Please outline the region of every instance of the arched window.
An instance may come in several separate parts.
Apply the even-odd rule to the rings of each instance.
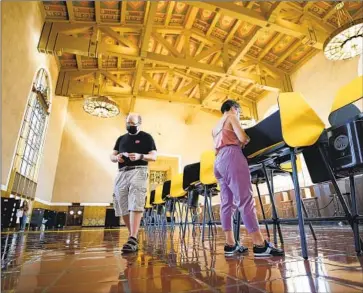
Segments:
[[[37,73],[30,93],[21,128],[20,135],[17,146],[15,158],[12,173],[12,185],[11,190],[14,195],[31,198],[34,198],[37,183],[40,161],[50,110],[50,85],[48,74],[44,69],[40,69]]]

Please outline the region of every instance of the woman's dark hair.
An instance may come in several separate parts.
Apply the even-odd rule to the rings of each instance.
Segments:
[[[240,105],[234,100],[227,100],[222,104],[221,108],[221,112],[224,113],[227,111],[228,111],[233,107],[238,108],[236,109],[240,109]]]

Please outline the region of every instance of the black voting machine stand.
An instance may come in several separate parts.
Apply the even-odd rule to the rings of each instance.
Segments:
[[[120,217],[119,217],[115,215],[115,211],[113,207],[111,208],[106,208],[105,223],[105,227],[108,228],[120,227]]]
[[[277,243],[277,230],[279,234],[280,242],[283,243],[283,239],[280,226],[281,223],[294,223],[298,222],[299,226],[303,258],[308,259],[304,222],[308,223],[314,240],[317,240],[311,223],[321,221],[348,221],[353,231],[356,254],[362,254],[362,241],[359,236],[358,224],[363,217],[358,215],[355,191],[354,174],[363,173],[363,145],[358,143],[363,140],[363,115],[351,105],[347,105],[329,117],[332,127],[324,131],[320,138],[314,145],[300,149],[291,148],[284,143],[281,124],[280,111],[274,113],[253,127],[246,129],[247,135],[251,138],[251,142],[246,146],[242,153],[247,157],[261,150],[261,152],[248,161],[250,168],[252,182],[256,187],[261,208],[263,219],[260,223],[265,224],[268,236],[270,237],[268,224],[273,224],[274,236],[274,242]],[[329,217],[309,218],[303,202],[300,196],[300,191],[297,174],[296,157],[296,152],[302,152],[313,183],[319,183],[331,181],[345,213],[344,217]],[[292,177],[294,185],[296,199],[298,218],[290,219],[279,219],[274,199],[273,175],[287,173]],[[351,198],[352,206],[350,210],[337,184],[336,175],[343,177],[349,176],[351,189]],[[272,209],[272,219],[266,219],[258,184],[266,182]],[[349,146],[350,162],[345,153],[334,151],[334,142],[338,140],[342,149],[342,142],[337,138],[345,135],[343,140],[345,149]],[[234,229],[236,241],[239,241],[239,225],[241,221],[240,214],[237,209]],[[292,169],[291,173],[281,169],[280,164],[291,160]],[[361,159],[353,161],[357,157]]]
[[[58,212],[50,210],[38,208],[34,208],[32,212],[31,218],[29,224],[31,229],[40,229],[44,221],[47,220],[44,224],[45,228],[48,229],[57,229],[62,228],[65,226],[66,222],[66,212]]]
[[[342,220],[346,220],[352,228],[354,237],[355,249],[358,255],[362,254],[363,242],[359,234],[359,221],[363,220],[363,216],[358,214],[356,195],[356,190],[354,176],[363,173],[363,137],[363,115],[356,106],[350,104],[332,113],[329,117],[329,121],[332,126],[325,131],[320,138],[315,147],[306,148],[303,153],[311,178],[313,183],[322,183],[327,181],[331,181],[345,214]],[[349,177],[351,208],[349,209],[348,205],[338,186],[337,179]]]

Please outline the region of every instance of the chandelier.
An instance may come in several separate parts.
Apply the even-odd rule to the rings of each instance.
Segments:
[[[116,103],[110,98],[106,96],[92,96],[85,99],[84,105],[83,107],[84,111],[94,116],[100,117],[103,118],[109,118],[117,116],[120,112],[118,107]]]
[[[352,58],[362,53],[363,49],[363,18],[355,20],[353,20],[349,13],[348,13],[344,7],[344,2],[341,2],[336,5],[335,9],[337,10],[337,23],[339,28],[333,32],[329,38],[325,41],[324,46],[324,53],[326,57],[330,60],[342,60]]]

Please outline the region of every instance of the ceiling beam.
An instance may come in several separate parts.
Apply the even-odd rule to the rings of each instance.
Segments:
[[[188,96],[189,99],[193,98],[195,95],[198,89],[198,85],[196,85],[192,90],[190,94]]]
[[[226,72],[228,72],[228,68],[230,63],[229,51],[228,47],[229,47],[228,43],[224,43],[222,50],[222,56],[223,64],[223,68],[224,68]]]
[[[174,88],[173,84],[174,76],[174,72],[173,70],[169,70],[168,73],[168,80],[167,82],[168,92],[172,92],[173,90],[173,86]]]
[[[138,60],[137,67],[146,61],[171,66],[188,69],[189,68],[195,71],[217,76],[222,76],[231,79],[239,79],[251,82],[261,83],[262,78],[254,75],[245,74],[241,72],[237,74],[226,74],[226,71],[221,67],[214,65],[204,64],[191,59],[185,59],[142,51],[140,53],[141,57],[134,54],[130,56],[130,48],[104,44],[99,42],[98,49],[98,53],[107,56],[115,56],[129,59]],[[59,33],[54,53],[58,54],[62,54],[62,52],[66,52],[85,56],[89,56],[96,53],[88,51],[90,47],[90,40],[63,35]],[[279,83],[275,81],[267,80],[260,85],[266,86],[266,90],[273,88]],[[141,81],[137,78],[135,78],[134,89],[137,92],[139,84],[137,81]],[[141,70],[134,76],[141,78],[143,68],[142,64]],[[146,48],[145,44],[149,41],[143,41],[141,46]],[[151,6],[152,7],[155,2],[153,2]]]
[[[200,61],[214,53],[220,51],[222,49],[222,45],[217,44],[212,47],[208,48],[207,50],[203,51],[197,55],[193,58],[196,61]]]
[[[184,56],[179,52],[178,52],[174,46],[175,45],[170,44],[163,36],[158,33],[152,33],[152,37],[167,49],[170,53],[176,57],[178,57],[180,58]]]
[[[184,86],[177,91],[176,94],[179,95],[183,94],[188,91],[197,86],[198,85],[198,81],[194,80],[193,79],[190,83],[185,86]]]
[[[198,100],[194,99],[188,99],[188,97],[183,95],[168,94],[164,94],[148,91],[150,92],[140,92],[138,93],[138,97],[146,98],[148,99],[163,100],[175,103],[187,104],[194,105],[199,105],[200,103]]]
[[[100,9],[101,11],[100,5],[100,1],[94,1],[95,6],[95,10],[96,22],[97,24],[101,23],[101,16]]]
[[[221,15],[220,13],[216,12],[216,13],[211,24],[206,33],[207,38],[208,37],[208,35],[209,37],[212,32],[215,26],[219,19],[220,19]]]
[[[260,60],[262,60],[267,53],[283,38],[283,35],[281,34],[276,35],[278,36],[273,37],[271,41],[265,46],[263,50],[259,53],[258,58]]]
[[[146,79],[156,90],[162,93],[166,94],[167,92],[163,87],[148,74],[144,73],[143,75],[142,73],[142,77]]]
[[[238,86],[240,82],[238,80],[235,80],[235,81],[231,83],[233,84],[229,87],[228,92],[233,92],[233,90],[235,90],[237,86]]]
[[[250,49],[254,44],[258,38],[262,30],[258,28],[251,34],[251,35],[248,39],[245,46],[234,56],[234,60],[230,63],[226,70],[227,73],[231,73],[233,69],[244,57]]]
[[[225,80],[225,78],[223,77],[219,77],[219,79],[214,83],[208,92],[203,98],[201,101],[204,106],[210,99],[220,86]]]
[[[261,30],[262,29],[258,28],[255,31],[247,41],[246,45],[235,55],[233,61],[231,62],[226,66],[225,65],[225,70],[227,74],[231,74],[234,68],[246,54],[253,45],[257,39]],[[227,76],[223,76],[218,79],[218,80],[209,91],[202,100],[202,104],[206,103],[213,95],[217,89],[222,83],[226,80]],[[223,59],[225,64],[226,61],[226,55]],[[224,52],[224,56],[226,53],[229,54],[227,53],[229,52]]]
[[[194,22],[197,15],[199,9],[196,7],[191,7],[189,11],[189,16],[188,14],[187,20],[185,24],[185,29],[188,30],[192,28]]]
[[[130,48],[138,49],[138,46],[136,45],[128,39],[119,34],[115,31],[108,27],[99,27],[98,29],[104,33],[111,37],[117,41],[125,45]]]
[[[126,0],[122,0],[124,1],[121,1],[121,5],[120,18],[120,24],[123,25],[126,23],[126,14],[127,4]]]
[[[238,19],[235,23],[231,29],[228,33],[228,34],[224,42],[226,43],[230,42],[233,38],[236,32],[240,26],[242,22],[242,20]]]
[[[103,55],[99,54],[97,59],[98,69],[100,69],[100,71],[103,67],[102,56]]]
[[[333,14],[337,12],[336,7],[336,3],[333,2],[332,6],[330,7],[324,16],[323,19],[324,22],[328,22],[327,21]]]
[[[148,15],[146,20],[145,29],[143,33],[140,52],[140,56],[144,58],[147,53],[147,51],[152,31],[152,26],[154,22],[154,18],[156,13],[157,7],[157,2],[152,2],[149,7],[149,10]],[[144,65],[144,60],[140,59],[138,62],[137,68],[136,72],[134,76],[133,93],[133,95],[130,101],[130,107],[129,112],[133,112],[135,107],[136,100],[136,96],[138,95],[140,83],[143,71]]]
[[[78,70],[82,70],[83,69],[82,64],[81,56],[79,55],[75,55],[76,57],[76,61]]]
[[[255,2],[256,1],[247,1],[245,7],[249,9],[250,9],[254,6]]]
[[[170,1],[168,5],[168,6],[166,14],[165,22],[164,24],[166,27],[169,26],[170,21],[172,16],[172,13],[174,9],[176,3],[174,2],[176,1]]]
[[[144,31],[143,32],[143,38],[141,47],[140,52],[141,50],[141,56],[144,57],[147,51],[151,34],[152,33],[152,29],[157,8],[157,2],[152,2],[150,5],[149,14],[148,14],[146,22]]]
[[[274,22],[274,21],[280,12],[285,3],[281,1],[276,1],[278,2],[273,3],[271,7],[268,11],[263,11],[263,13],[265,17],[268,22]],[[260,5],[266,4],[267,3],[260,2]],[[261,6],[261,11],[264,7],[266,6]]]
[[[122,87],[131,91],[131,86],[128,84],[119,80],[112,74],[104,70],[100,70],[99,72],[107,78],[113,82],[121,87]]]
[[[297,41],[289,47],[289,49],[280,56],[274,64],[275,67],[277,67],[288,57],[299,47],[301,46],[301,41],[299,40]]]
[[[117,69],[120,70],[121,70],[122,63],[122,59],[123,58],[119,57],[117,59]]]
[[[362,7],[358,9],[359,10],[355,12],[353,16],[352,14],[352,17],[354,20],[362,17],[363,13],[363,5]]]
[[[185,58],[189,58],[190,56],[190,35],[191,37],[189,30],[188,32],[184,34],[184,41],[183,52],[185,56]]]
[[[169,65],[173,65],[177,67],[188,68],[201,72],[205,72],[209,74],[216,75],[223,75],[225,74],[223,68],[215,66],[211,66],[207,64],[200,63],[194,60],[188,59],[178,58],[171,56],[167,56],[159,54],[148,52],[146,56],[146,59],[153,62],[160,64]]]
[[[151,100],[164,101],[170,103],[182,104],[186,105],[197,106],[201,103],[196,99],[190,99],[189,100],[187,96],[177,96],[169,94],[164,94],[153,92],[146,92],[142,91],[137,94],[137,99],[144,99]],[[130,94],[120,93],[112,93],[113,97],[113,99],[117,100],[120,99],[129,99],[131,95]],[[77,93],[75,96],[70,99],[75,100],[76,100],[78,96],[82,95]],[[103,92],[101,93],[106,95],[109,93],[107,92]]]
[[[247,97],[248,94],[255,88],[255,84],[253,83],[251,83],[251,84],[247,86],[247,87],[241,96],[242,97]]]
[[[211,2],[191,1],[190,4],[199,8],[208,10],[213,12],[217,11],[224,15],[227,15],[234,18],[243,20],[261,27],[265,25],[266,21],[262,15],[256,12],[245,7],[236,5],[232,2]]]
[[[226,95],[231,97],[231,98],[235,99],[240,103],[244,103],[242,102],[248,103],[246,102],[250,103],[254,102],[254,100],[246,96],[244,97],[243,98],[241,93],[237,93],[232,91],[229,91],[225,89],[219,89],[218,92],[220,92]]]
[[[257,12],[249,9],[245,7],[236,5],[232,2],[211,2],[191,1],[190,4],[200,8],[209,10],[210,11],[217,11],[224,15],[227,15],[231,17],[245,21],[260,27],[267,27],[277,32],[292,36],[296,38],[302,38],[304,37],[309,38],[310,36],[308,28],[302,26],[285,20],[277,19],[273,22],[266,20],[264,16]],[[315,48],[322,49],[325,40],[326,40],[328,36],[325,32],[318,31],[316,36],[318,36],[316,41],[313,45]]]
[[[66,2],[68,17],[69,20],[71,24],[72,23],[76,20],[75,19],[73,7],[73,2],[68,0]]]

